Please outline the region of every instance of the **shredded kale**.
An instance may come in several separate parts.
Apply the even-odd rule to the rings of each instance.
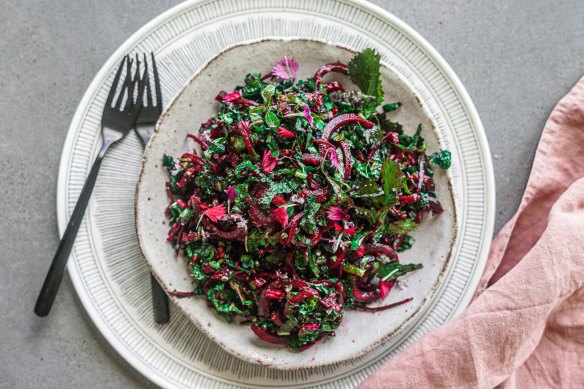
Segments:
[[[451,155],[447,150],[428,155],[421,125],[412,133],[385,115],[401,107],[399,102],[383,104],[380,63],[380,55],[370,48],[354,56],[348,64],[326,64],[307,80],[296,80],[297,63],[290,57],[280,59],[268,76],[248,72],[241,86],[236,86],[232,92],[220,91],[216,98],[221,104],[218,113],[202,124],[197,136],[189,135],[203,152],[190,151],[174,159],[166,154],[161,162],[170,175],[165,189],[169,198],[166,212],[169,228],[167,240],[185,260],[194,284],[192,292],[173,292],[178,296],[200,295],[217,314],[232,323],[238,317],[251,321],[251,331],[266,342],[283,344],[302,351],[323,339],[335,334],[347,309],[387,309],[395,305],[372,308],[366,304],[382,300],[388,292],[386,283],[420,268],[420,264],[399,264],[397,253],[411,248],[414,241],[411,235],[426,214],[438,215],[443,209],[434,191],[432,163],[444,169],[451,165]],[[329,71],[347,74],[361,91],[348,91],[340,84],[322,79]]]
[[[450,167],[452,162],[451,159],[451,155],[450,151],[446,150],[442,150],[442,151],[435,153],[430,156],[431,162],[439,166],[442,170],[446,170]]]
[[[165,154],[163,156],[163,166],[166,167],[169,172],[174,170],[176,169],[173,157],[172,157]]]

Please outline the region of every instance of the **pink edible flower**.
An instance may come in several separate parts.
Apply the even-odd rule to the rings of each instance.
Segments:
[[[364,247],[361,245],[357,248],[356,253],[357,257],[361,258],[362,256],[363,258],[364,252]]]
[[[238,91],[237,91],[230,93],[223,96],[223,102],[231,102],[235,100],[239,99],[242,97],[242,93]]]
[[[332,166],[336,169],[340,168],[340,164],[336,150],[334,147],[330,147],[328,150],[331,163]]]
[[[355,235],[356,231],[357,231],[357,227],[343,228],[342,226],[335,222],[334,225],[335,230],[341,232],[341,233],[345,233],[351,236]]]
[[[212,222],[216,222],[222,218],[227,212],[225,207],[222,203],[218,206],[210,208],[203,212],[203,215],[207,216]]]
[[[279,222],[282,226],[284,228],[287,226],[288,222],[288,213],[286,209],[287,208],[277,208],[272,211],[275,220]]]
[[[357,227],[349,227],[351,228],[346,228],[342,231],[344,232],[351,236],[355,235],[356,231],[357,231]]]
[[[301,326],[302,331],[303,330],[316,330],[320,328],[320,324],[318,323],[306,323]]]
[[[394,284],[394,281],[386,281],[380,280],[379,285],[380,292],[382,300],[383,299],[386,299],[385,298],[389,293]]]
[[[226,193],[228,200],[229,203],[233,203],[235,199],[238,195],[238,193],[234,186],[232,185],[230,185],[224,192]]]
[[[349,215],[343,211],[341,207],[337,206],[332,206],[328,208],[327,215],[329,220],[336,221],[347,220],[349,219]]]
[[[309,105],[304,105],[303,114],[304,118],[308,121],[310,126],[313,127],[314,127],[314,121],[312,116],[311,115],[310,108],[307,106]]]
[[[271,74],[275,77],[279,78],[283,80],[287,80],[294,79],[299,68],[299,64],[292,58],[286,56],[281,59],[273,66]]]
[[[268,174],[273,171],[276,165],[280,160],[279,158],[273,156],[269,150],[265,150],[264,153],[262,161],[262,170],[267,174]]]
[[[277,130],[277,135],[282,138],[292,138],[296,137],[296,134],[282,126],[280,126]]]

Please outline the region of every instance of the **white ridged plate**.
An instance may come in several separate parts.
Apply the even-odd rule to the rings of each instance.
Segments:
[[[191,76],[219,51],[240,43],[267,38],[308,38],[336,43],[357,50],[372,46],[381,53],[383,62],[409,84],[433,119],[444,145],[455,155],[451,172],[456,198],[460,236],[454,248],[454,259],[445,276],[445,281],[423,316],[398,337],[361,358],[345,365],[293,372],[279,371],[241,361],[216,346],[173,306],[171,323],[163,326],[156,325],[152,318],[148,270],[137,243],[133,208],[134,190],[143,149],[134,133],[115,146],[105,158],[88,211],[79,233],[68,269],[81,301],[97,327],[111,344],[127,361],[148,378],[164,387],[279,387],[290,386],[353,387],[382,363],[427,332],[452,318],[468,304],[483,270],[494,221],[494,183],[489,151],[480,121],[466,92],[447,64],[422,38],[393,16],[365,2],[342,0],[267,0],[261,1],[209,0],[184,3],[170,10],[145,26],[120,47],[96,76],[80,104],[71,125],[62,156],[58,188],[58,206],[59,227],[62,232],[100,145],[100,117],[116,65],[125,53],[155,51],[162,78],[164,101],[169,102]]]

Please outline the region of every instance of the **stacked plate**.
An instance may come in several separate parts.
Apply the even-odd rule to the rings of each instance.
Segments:
[[[380,325],[379,334],[366,344],[343,343],[351,334],[341,334],[306,357],[286,349],[286,354],[263,350],[261,345],[250,345],[230,335],[227,342],[221,342],[221,332],[206,334],[183,313],[186,303],[179,309],[173,303],[170,323],[161,327],[153,322],[148,267],[139,247],[135,228],[134,193],[142,158],[142,147],[137,137],[130,135],[113,149],[104,162],[85,221],[81,228],[68,270],[82,303],[102,334],[126,360],[149,379],[164,387],[286,387],[290,386],[353,387],[386,360],[427,332],[455,316],[468,304],[484,266],[494,218],[494,183],[488,148],[479,119],[463,87],[445,62],[423,39],[393,16],[365,2],[341,0],[299,0],[293,3],[283,0],[249,1],[209,0],[183,3],[155,19],[130,38],[108,61],[94,79],[79,106],[70,128],[62,156],[58,192],[59,227],[63,230],[100,144],[100,117],[116,66],[123,54],[153,51],[156,55],[163,86],[164,101],[169,102],[187,85],[181,97],[194,92],[197,79],[189,82],[195,74],[210,70],[207,64],[220,54],[240,49],[241,79],[257,62],[256,53],[285,54],[291,51],[302,58],[302,39],[307,52],[319,52],[323,58],[342,57],[344,52],[372,47],[380,53],[389,77],[418,99],[425,115],[434,127],[432,134],[440,145],[453,151],[453,166],[446,182],[451,182],[453,195],[450,217],[453,234],[444,247],[441,265],[425,276],[429,286],[412,309],[386,328]],[[184,132],[197,130],[199,122],[182,122],[181,127]],[[331,344],[349,352],[339,357]],[[263,354],[254,363],[252,353],[241,350]],[[164,123],[158,136],[163,139]],[[171,108],[176,110],[181,96]],[[221,88],[209,85],[213,92]]]

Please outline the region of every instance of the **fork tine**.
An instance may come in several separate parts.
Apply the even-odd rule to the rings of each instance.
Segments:
[[[140,63],[137,53],[136,56],[136,68],[135,73],[130,83],[128,91],[128,98],[124,107],[124,111],[128,112],[135,104],[137,100],[138,99],[134,100],[134,93],[135,87],[138,82],[140,78]]]
[[[138,69],[136,69],[136,74],[134,78],[134,82],[139,84],[138,85],[138,94],[136,97],[135,104],[132,105],[132,111],[134,110],[139,111],[144,103],[144,81],[140,76],[140,62],[138,62]],[[138,57],[138,54],[136,54],[136,61]]]
[[[126,61],[128,56],[126,54],[122,59],[119,66],[111,86],[106,102],[106,107],[111,107],[117,88],[117,85],[121,76]]]
[[[151,52],[152,63],[153,69],[153,73],[155,85],[156,95],[157,107],[159,111],[162,111],[162,100],[161,87],[158,73],[155,59],[154,54],[155,53]]]
[[[131,82],[131,69],[133,61],[132,59],[128,57],[128,59],[126,63],[126,73],[124,83],[122,88],[119,93],[118,98],[115,105],[115,110],[119,110],[121,106],[124,96],[129,89]],[[127,97],[130,98],[130,96]]]
[[[146,98],[148,107],[152,107],[153,106],[152,95],[151,87],[149,77],[149,71],[147,58],[146,53],[143,53],[144,61],[144,68],[145,66],[143,81],[145,85],[146,91]]]

